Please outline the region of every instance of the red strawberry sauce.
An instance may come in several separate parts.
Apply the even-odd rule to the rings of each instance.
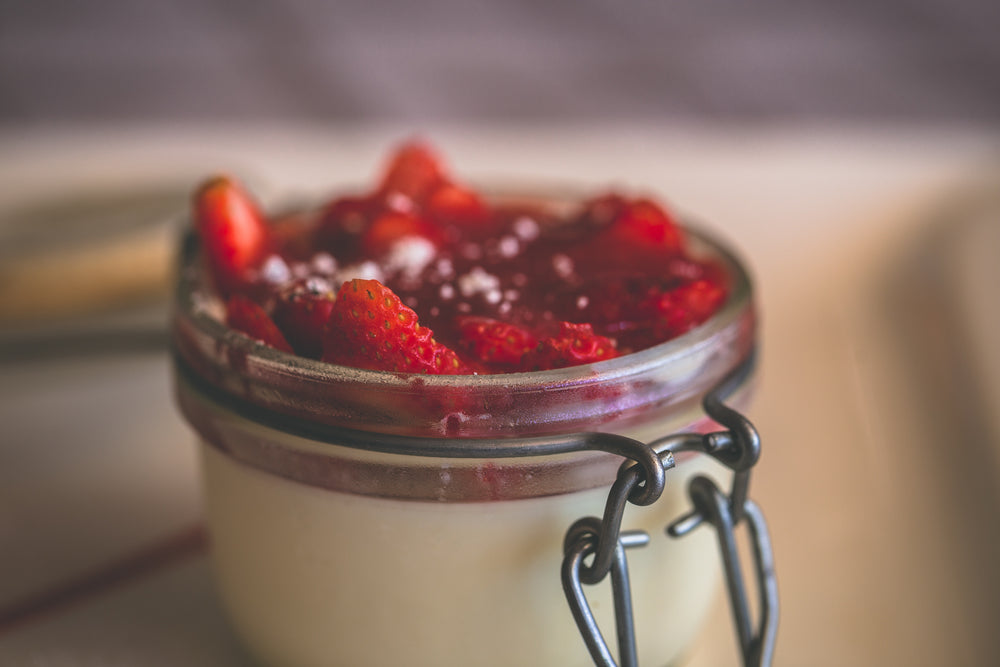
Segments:
[[[723,270],[688,254],[683,231],[669,211],[652,200],[611,193],[577,202],[560,202],[558,208],[524,200],[500,204],[451,178],[437,154],[420,143],[409,143],[394,153],[384,174],[370,192],[341,197],[326,204],[318,215],[268,220],[237,182],[219,176],[195,194],[195,222],[217,290],[228,300],[228,325],[265,343],[333,363],[369,369],[437,374],[502,373],[557,368],[605,360],[667,341],[703,323],[723,305],[729,288]]]

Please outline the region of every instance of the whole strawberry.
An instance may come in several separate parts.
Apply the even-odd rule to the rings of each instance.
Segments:
[[[434,340],[431,330],[419,324],[416,313],[402,303],[396,294],[376,280],[356,279],[344,283],[338,292],[327,324],[323,342],[323,361],[360,368],[410,373],[439,374],[462,374],[470,372],[454,351]]]

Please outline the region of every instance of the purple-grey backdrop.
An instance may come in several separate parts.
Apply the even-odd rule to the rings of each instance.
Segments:
[[[557,2],[458,0],[411,2],[288,0],[135,2],[124,0],[41,2],[0,0],[0,123],[148,120],[280,119],[287,118],[400,121],[561,120],[693,118],[730,121],[845,120],[996,123],[1000,118],[1000,3],[995,0],[853,0],[840,2],[765,0],[694,0],[627,2]]]

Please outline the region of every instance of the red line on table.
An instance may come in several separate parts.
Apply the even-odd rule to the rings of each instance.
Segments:
[[[0,608],[0,634],[4,633],[85,602],[93,598],[153,574],[187,559],[203,553],[207,550],[207,540],[203,525],[197,524],[180,531],[124,557],[69,580],[51,589],[31,595],[5,608]]]

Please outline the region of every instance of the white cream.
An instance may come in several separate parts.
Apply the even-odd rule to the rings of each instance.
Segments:
[[[520,500],[461,503],[395,500],[352,495],[309,486],[250,468],[203,444],[203,467],[214,562],[221,593],[238,632],[265,664],[298,667],[327,665],[494,666],[583,666],[592,664],[572,618],[560,584],[563,536],[575,519],[602,513],[607,489]],[[696,458],[668,472],[668,486],[660,500],[649,508],[628,507],[623,529],[645,528],[652,538],[649,546],[628,551],[641,665],[664,665],[678,659],[694,638],[710,606],[720,576],[713,532],[703,528],[682,539],[667,538],[662,529],[689,508],[686,479],[717,464]],[[616,647],[609,582],[586,588],[609,645]]]

